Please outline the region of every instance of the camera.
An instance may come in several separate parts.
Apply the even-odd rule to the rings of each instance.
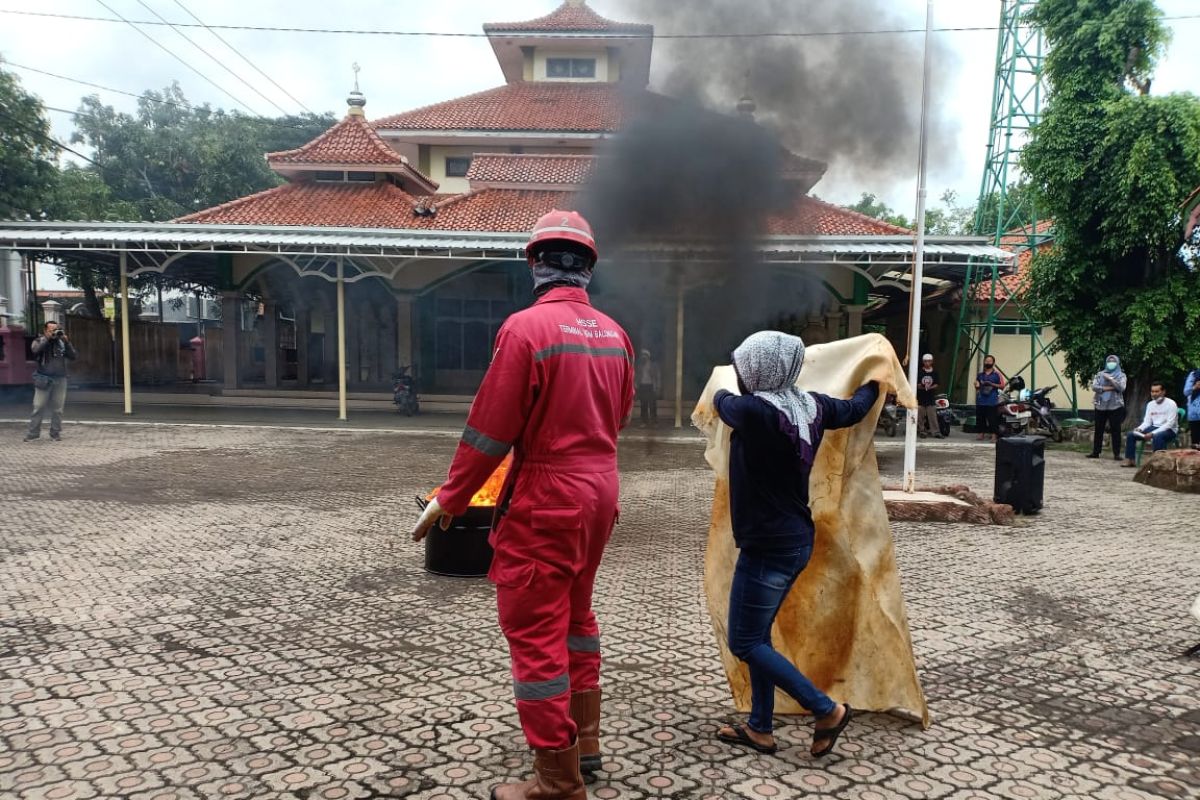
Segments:
[[[61,339],[66,334],[61,328],[56,330],[52,333],[52,337],[56,339]]]

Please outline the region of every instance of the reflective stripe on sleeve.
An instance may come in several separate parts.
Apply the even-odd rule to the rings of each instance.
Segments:
[[[525,682],[513,681],[513,690],[516,700],[532,701],[545,700],[566,693],[570,688],[569,673],[564,673],[558,677],[544,681],[534,682]]]
[[[567,644],[568,650],[576,652],[600,652],[600,640],[599,636],[568,636]]]
[[[567,354],[580,354],[595,357],[617,357],[624,358],[633,364],[633,359],[623,347],[590,347],[580,344],[557,344],[535,352],[534,361],[539,362],[556,355]]]
[[[462,436],[462,441],[486,456],[493,457],[503,457],[511,448],[511,444],[498,441],[467,425]]]

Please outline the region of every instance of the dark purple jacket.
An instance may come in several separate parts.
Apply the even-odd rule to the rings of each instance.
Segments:
[[[719,417],[732,428],[729,469],[731,518],[734,537],[739,548],[772,551],[796,550],[812,545],[814,530],[809,502],[809,475],[825,431],[852,426],[866,417],[878,398],[878,384],[871,382],[859,388],[848,401],[812,392],[817,404],[816,418],[810,425],[810,443],[804,442],[796,429],[780,411],[758,397],[737,395],[720,390],[713,399]]]

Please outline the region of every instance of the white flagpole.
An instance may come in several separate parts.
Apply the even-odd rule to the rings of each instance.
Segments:
[[[911,316],[909,329],[908,378],[911,387],[917,387],[921,323],[926,205],[927,139],[932,52],[931,45],[933,14],[933,0],[927,0],[927,12],[924,51],[919,149],[916,230],[913,259]],[[918,408],[910,407],[907,411],[904,459],[903,491],[911,493],[916,491],[916,451],[918,427]]]

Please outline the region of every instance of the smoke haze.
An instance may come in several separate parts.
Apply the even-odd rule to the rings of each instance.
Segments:
[[[911,181],[915,173],[924,38],[922,33],[868,35],[659,40],[655,42],[653,89],[677,97],[691,97],[715,109],[729,110],[747,92],[757,104],[757,119],[797,153],[828,162],[830,182],[861,185],[863,191],[877,191],[896,181]],[[923,14],[898,14],[894,3],[877,0],[617,0],[613,13],[621,18],[653,23],[657,33],[681,34],[702,33],[823,32],[923,28]],[[931,112],[931,151],[945,153],[953,147],[956,122],[939,115],[936,103]],[[933,36],[935,95],[940,77],[952,73],[956,60],[944,37]]]

